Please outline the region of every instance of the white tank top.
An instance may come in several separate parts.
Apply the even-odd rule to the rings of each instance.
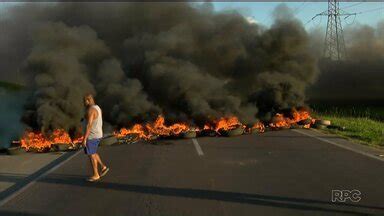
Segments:
[[[93,105],[92,108],[95,108],[97,110],[98,114],[97,118],[93,120],[88,139],[98,139],[103,137],[102,124],[102,112],[99,106],[97,105]]]

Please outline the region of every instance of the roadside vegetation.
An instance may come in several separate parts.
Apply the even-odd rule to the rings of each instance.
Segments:
[[[312,107],[314,111],[314,117],[318,118],[323,119],[331,120],[331,122],[334,127],[327,127],[324,131],[335,134],[355,140],[361,143],[373,146],[380,147],[384,147],[384,106],[354,106],[340,105],[336,106],[314,105]]]

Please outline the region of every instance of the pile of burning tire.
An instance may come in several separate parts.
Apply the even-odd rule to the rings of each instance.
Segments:
[[[257,133],[274,130],[278,130],[291,128],[303,128],[303,126],[311,124],[315,128],[322,129],[330,126],[331,125],[330,121],[326,120],[318,120],[314,121],[311,119],[306,119],[291,125],[288,127],[272,127],[268,126],[262,129],[254,129],[241,125],[226,130],[222,129],[217,131],[212,129],[194,130],[190,130],[182,132],[178,134],[167,136],[162,136],[154,135],[145,140],[168,139],[189,139],[199,137],[231,137],[240,136],[244,134]],[[6,150],[7,154],[12,155],[20,155],[29,152],[36,153],[59,152],[74,151],[82,148],[81,143],[56,143],[51,145],[51,147],[42,150],[28,149],[28,152],[23,148],[19,146],[15,146],[11,147]],[[128,144],[132,144],[142,140],[138,134],[133,133],[120,137],[113,135],[109,135],[103,138],[100,142],[100,147],[121,145]]]
[[[77,150],[81,148],[81,144],[79,143],[73,144],[75,143],[54,143],[56,144],[52,144],[50,148],[41,149],[37,149],[31,148],[27,150],[24,148],[20,146],[12,146],[6,149],[6,153],[9,155],[21,155],[27,153],[43,153],[58,152],[62,152],[73,151]]]
[[[15,142],[17,143],[12,143],[11,147],[10,147],[4,150],[9,155],[21,155],[27,153],[41,153],[62,152],[75,151],[80,149],[83,147],[82,146],[80,142],[74,143],[55,143],[50,145],[50,147],[42,148],[38,149],[32,148],[28,148],[28,150],[22,147],[21,147],[19,142]],[[102,138],[99,144],[100,147],[108,146],[112,146],[124,144],[131,144],[136,142],[140,140],[137,134],[130,134],[128,135],[123,137],[119,137],[119,138],[113,135],[108,135]]]
[[[19,145],[17,146],[14,145],[6,149],[5,152],[9,155],[21,155],[27,153],[43,153],[62,152],[75,151],[80,149],[82,148],[81,143],[53,143],[49,148],[39,149],[30,148],[27,150]],[[117,138],[113,136],[109,136],[105,137],[101,140],[99,145],[102,146],[109,146],[118,144],[119,142]]]
[[[188,139],[205,136],[208,137],[230,137],[239,136],[244,134],[251,133],[260,132],[260,130],[247,130],[244,125],[238,125],[227,129],[221,129],[217,130],[209,129],[198,130],[194,129],[188,130],[177,134],[165,135],[154,135],[147,137],[144,139],[140,138],[139,134],[131,133],[124,136],[109,135],[104,137],[100,142],[100,147],[109,146],[121,145],[126,144],[132,144],[142,140],[172,139]],[[12,146],[6,150],[7,154],[12,155],[19,155],[24,154],[28,152],[33,153],[65,152],[70,151],[75,151],[82,148],[81,143],[55,143],[50,145],[49,147],[37,149],[33,148],[28,148],[28,150],[20,146],[19,142],[17,146]]]
[[[178,122],[171,124],[166,124],[164,117],[160,115],[154,122],[143,124],[136,124],[130,128],[123,128],[103,138],[100,143],[100,147],[135,143],[141,140],[150,141],[165,139],[189,139],[197,137],[230,137],[239,136],[244,134],[259,133],[276,130],[287,129],[309,128],[313,127],[319,129],[335,127],[331,125],[331,122],[327,120],[317,120],[312,118],[308,110],[304,109],[289,109],[284,112],[278,113],[268,122],[257,122],[251,125],[245,125],[240,122],[238,118],[234,116],[230,117],[223,117],[199,127],[191,127],[187,124],[182,122]],[[74,151],[82,148],[79,138],[73,139],[69,136],[67,132],[61,129],[55,129],[51,135],[45,135],[41,132],[29,132],[19,141],[18,145],[10,147],[6,150],[9,155],[18,155],[27,152],[36,152],[40,153],[49,152],[55,152]]]

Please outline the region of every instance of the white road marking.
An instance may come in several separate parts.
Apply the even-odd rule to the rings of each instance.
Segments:
[[[54,171],[67,162],[73,158],[81,152],[83,152],[84,151],[80,150],[78,151],[63,161],[55,165],[55,166],[48,170],[44,173],[38,176],[34,179],[16,191],[11,194],[7,197],[0,201],[0,207],[1,207],[11,200],[16,197],[23,192],[33,185],[38,181],[50,173]]]
[[[327,143],[337,146],[341,148],[349,150],[362,155],[375,159],[379,160],[384,162],[384,158],[379,157],[366,152],[361,151],[347,146],[343,145],[327,139],[320,137],[315,136],[311,134],[309,134],[303,131],[294,129],[293,131],[294,131],[301,134],[314,138]]]
[[[194,145],[198,155],[201,156],[205,155],[204,154],[199,144],[195,138],[193,138],[192,141]]]

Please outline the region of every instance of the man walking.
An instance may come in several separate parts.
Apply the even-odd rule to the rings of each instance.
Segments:
[[[103,137],[102,124],[102,112],[99,106],[95,104],[94,98],[93,98],[92,94],[87,94],[84,98],[84,104],[86,107],[86,128],[82,144],[85,148],[85,153],[89,156],[91,164],[93,171],[93,175],[86,180],[92,182],[99,180],[102,176],[106,175],[109,170],[109,168],[101,161],[100,157],[97,153],[97,149],[101,139]],[[101,167],[101,172],[99,175],[98,168],[99,163]]]

